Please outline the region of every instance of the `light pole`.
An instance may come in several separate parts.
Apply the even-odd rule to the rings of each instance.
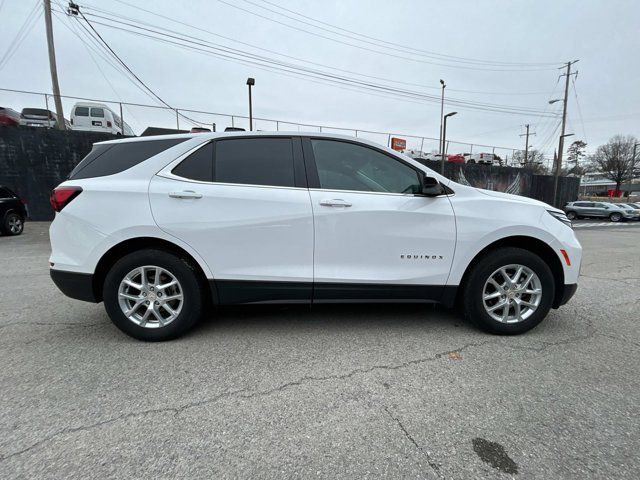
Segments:
[[[255,79],[253,78],[248,78],[246,84],[248,85],[249,93],[249,119],[250,125],[249,123],[250,131],[254,130],[253,129],[253,125],[252,106],[252,88],[255,84]]]
[[[443,116],[444,100],[444,96],[446,85],[444,80],[440,79],[440,83],[442,87],[441,102],[441,108],[440,137],[439,146],[441,161],[442,162],[441,169],[441,174],[444,174],[444,159],[443,154],[444,150],[443,139],[443,122],[444,118]]]
[[[447,118],[453,116],[457,114],[457,112],[451,112],[449,113],[443,117],[442,140],[442,145],[441,168],[441,174],[444,174],[444,168],[445,162],[444,158],[445,148],[444,146],[446,141],[446,132]]]

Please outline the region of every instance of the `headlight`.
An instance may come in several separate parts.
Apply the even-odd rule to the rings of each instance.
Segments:
[[[626,213],[632,214],[635,213],[633,210],[626,210]]]
[[[569,220],[564,212],[560,212],[547,210],[548,213],[552,216],[558,220],[571,228],[572,228],[572,222]]]

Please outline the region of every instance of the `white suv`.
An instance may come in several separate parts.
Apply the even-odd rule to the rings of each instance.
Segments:
[[[320,134],[235,132],[139,138],[98,143],[53,193],[50,201],[57,213],[50,230],[52,253],[50,261],[52,281],[69,297],[103,304],[116,327],[141,340],[163,340],[178,337],[194,325],[209,304],[366,302],[438,302],[450,307],[459,302],[467,319],[490,333],[518,334],[537,325],[551,309],[566,303],[576,290],[582,250],[564,213],[536,200],[458,185],[406,156],[376,144],[343,136]]]

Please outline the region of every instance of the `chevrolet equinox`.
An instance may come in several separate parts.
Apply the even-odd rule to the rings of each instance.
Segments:
[[[98,143],[51,194],[51,203],[57,215],[50,228],[51,245],[50,274],[62,293],[79,300],[103,303],[116,327],[139,340],[158,341],[178,337],[191,328],[211,305],[266,303],[387,302],[435,302],[450,306],[459,305],[466,319],[486,331],[499,334],[517,334],[529,330],[543,320],[551,308],[558,308],[569,300],[576,290],[581,260],[581,247],[564,212],[537,200],[457,184],[404,155],[374,143],[345,136],[312,133],[234,132],[123,139]]]

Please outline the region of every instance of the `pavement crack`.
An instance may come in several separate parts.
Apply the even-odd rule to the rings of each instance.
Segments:
[[[437,360],[446,355],[453,352],[460,352],[471,347],[482,346],[489,343],[495,343],[491,339],[483,342],[465,344],[457,349],[435,354],[433,356],[390,365],[376,365],[366,368],[356,368],[346,373],[322,376],[306,376],[296,380],[285,383],[273,388],[261,391],[246,393],[248,389],[244,388],[222,393],[213,397],[175,407],[170,407],[132,412],[94,423],[75,427],[68,427],[51,434],[27,447],[6,455],[0,455],[0,462],[28,452],[58,437],[105,426],[121,420],[140,417],[152,414],[159,414],[171,412],[176,416],[187,410],[215,403],[226,398],[236,397],[247,399],[271,395],[296,386],[300,386],[308,383],[348,379],[356,375],[366,374],[376,370],[397,370]]]
[[[409,432],[403,424],[398,417],[394,416],[385,405],[383,408],[387,414],[398,426],[403,433],[406,438],[414,445],[416,449],[426,457],[428,464],[434,472],[439,478],[443,479],[445,478],[440,471],[440,467],[433,459],[430,452],[421,447]]]

